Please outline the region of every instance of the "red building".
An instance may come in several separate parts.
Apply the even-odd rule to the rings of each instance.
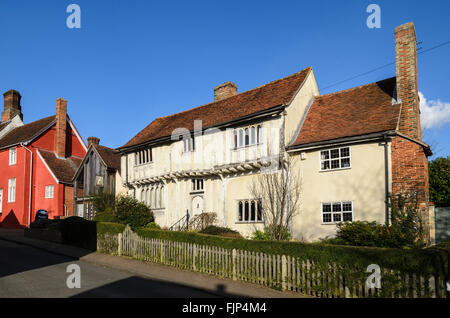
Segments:
[[[0,125],[0,227],[24,227],[34,220],[37,210],[42,209],[49,211],[49,218],[55,218],[73,215],[73,191],[72,178],[86,152],[87,147],[67,114],[67,101],[61,98],[56,101],[56,115],[48,117],[26,124],[22,122],[22,108],[20,104],[21,97],[18,91],[10,90],[4,94],[4,110],[2,114]]]

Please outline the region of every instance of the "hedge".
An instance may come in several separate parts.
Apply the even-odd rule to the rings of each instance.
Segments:
[[[387,268],[407,273],[412,273],[424,275],[438,275],[448,281],[449,277],[450,250],[432,248],[426,249],[408,249],[361,247],[330,245],[319,243],[311,243],[276,241],[258,241],[209,235],[192,232],[184,232],[148,229],[143,228],[136,231],[142,237],[152,238],[214,246],[230,249],[237,249],[272,254],[287,255],[311,260],[325,265],[334,262],[349,268],[365,269],[369,264],[377,264],[383,268]],[[120,233],[121,224],[105,223],[98,223],[99,233]]]
[[[97,233],[98,235],[107,234],[116,234],[121,233],[124,231],[125,227],[125,225],[123,224],[108,222],[97,222]]]

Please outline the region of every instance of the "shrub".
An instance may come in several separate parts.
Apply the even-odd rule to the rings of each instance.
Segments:
[[[213,235],[217,235],[227,237],[243,238],[242,237],[239,232],[236,231],[226,227],[222,227],[211,225],[206,227],[198,233]]]
[[[119,219],[115,216],[114,212],[111,208],[107,208],[105,211],[101,212],[97,212],[94,218],[94,221],[103,222],[109,222],[118,223],[119,221]]]
[[[148,223],[145,227],[147,229],[161,229],[161,228],[158,224],[154,222],[152,222]]]
[[[121,196],[116,199],[115,207],[117,219],[120,223],[125,224],[129,224],[132,229],[135,230],[146,225],[150,222],[154,222],[154,218],[153,213],[150,209],[145,203],[141,202],[134,198],[129,196]]]
[[[252,240],[267,241],[271,241],[272,239],[273,233],[278,233],[278,237],[279,237],[281,241],[286,241],[290,240],[291,236],[290,231],[286,228],[281,228],[281,226],[276,226],[280,229],[274,231],[273,227],[275,227],[275,225],[271,227],[266,227],[263,231],[257,230],[252,234]]]
[[[97,222],[96,226],[98,235],[111,234],[116,234],[121,233],[125,230],[125,226],[124,224],[108,222]]]
[[[92,201],[94,208],[94,210],[101,213],[102,212],[108,211],[112,213],[115,209],[116,199],[113,193],[105,192],[104,193],[102,188],[96,188],[98,189],[98,193],[93,197]]]

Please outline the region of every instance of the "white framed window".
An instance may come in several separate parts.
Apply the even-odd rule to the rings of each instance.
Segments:
[[[233,133],[233,144],[234,148],[246,147],[259,144],[261,143],[262,135],[262,126],[260,125],[256,125],[254,126],[239,128],[235,129]]]
[[[251,199],[247,200],[238,200],[237,222],[250,223],[263,222],[263,211],[262,207],[261,200],[257,199]]]
[[[184,153],[191,152],[195,151],[195,140],[194,136],[190,136],[188,137],[184,136],[183,139],[183,151]]]
[[[45,188],[45,198],[48,199],[54,198],[54,185],[46,185]]]
[[[204,179],[199,179],[195,178],[197,179],[191,179],[191,191],[194,192],[200,191],[204,191]]]
[[[320,151],[320,171],[339,169],[351,168],[351,154],[350,147],[339,147],[341,148],[336,148]]]
[[[353,201],[343,201],[341,202],[335,202],[323,203],[321,204],[322,214],[322,223],[326,224],[330,224],[340,222],[349,222],[353,221]]]
[[[9,165],[15,165],[17,161],[17,148],[15,147],[9,149]]]
[[[153,161],[152,152],[152,148],[147,148],[149,149],[138,150],[140,151],[135,152],[135,165],[140,165],[152,162]]]
[[[15,202],[16,186],[16,178],[12,178],[8,180],[8,202]]]

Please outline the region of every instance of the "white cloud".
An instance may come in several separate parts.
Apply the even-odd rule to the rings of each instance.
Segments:
[[[445,124],[450,122],[450,102],[443,102],[439,100],[427,100],[421,92],[419,92],[420,101],[421,119],[421,125],[423,129],[437,128]]]

